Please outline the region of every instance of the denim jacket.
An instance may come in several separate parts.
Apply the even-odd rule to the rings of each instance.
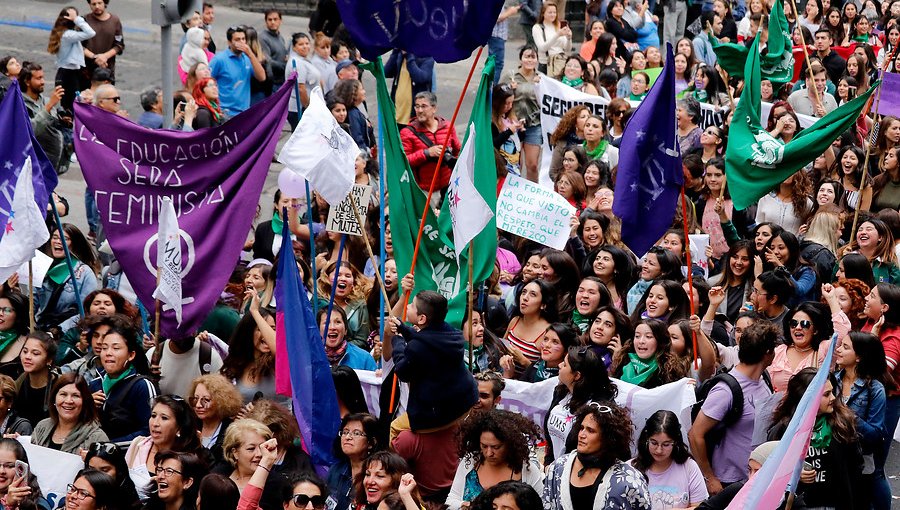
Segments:
[[[856,423],[864,453],[871,453],[875,447],[880,447],[884,439],[885,433],[885,423],[886,395],[884,387],[880,381],[872,380],[867,384],[863,379],[857,378],[847,400],[846,405],[853,410],[857,417]],[[838,384],[838,395],[842,395],[843,369],[835,373]]]
[[[47,310],[50,299],[57,286],[50,278],[45,278],[42,286],[35,289],[35,299],[37,303],[37,314],[39,322],[41,316],[46,314],[50,315],[58,314],[70,309],[75,310],[77,300],[71,276],[64,281],[64,288],[54,310]],[[84,299],[89,294],[99,288],[98,280],[90,267],[78,261],[74,261],[74,272],[78,282],[78,288],[80,299]],[[76,315],[78,311],[74,311],[71,315]]]
[[[79,30],[70,29],[65,31],[61,37],[60,46],[57,55],[57,67],[61,68],[77,70],[85,66],[84,49],[82,42],[95,36],[95,30],[79,15],[74,22],[76,26]]]

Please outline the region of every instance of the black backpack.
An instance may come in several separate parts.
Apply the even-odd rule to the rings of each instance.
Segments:
[[[695,422],[711,390],[720,382],[724,382],[732,393],[732,403],[722,420],[717,423],[706,435],[707,454],[710,459],[715,446],[719,444],[724,437],[726,430],[740,419],[743,413],[743,391],[737,379],[727,371],[722,371],[699,385],[696,390],[696,402],[691,409],[691,422]],[[771,391],[772,385],[767,372],[763,371],[763,380]]]

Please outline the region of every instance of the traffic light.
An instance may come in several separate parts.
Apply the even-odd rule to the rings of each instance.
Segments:
[[[180,23],[190,17],[195,11],[201,12],[202,4],[203,0],[153,0],[151,3],[151,20],[153,24],[164,26]]]

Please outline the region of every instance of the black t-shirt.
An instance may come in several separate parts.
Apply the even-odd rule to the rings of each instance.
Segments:
[[[34,427],[39,422],[50,415],[44,408],[45,396],[47,390],[46,386],[39,388],[32,388],[26,378],[15,401],[15,407],[17,415],[29,421]]]

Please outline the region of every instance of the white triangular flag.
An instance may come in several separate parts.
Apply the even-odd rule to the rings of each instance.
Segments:
[[[468,243],[482,231],[494,215],[488,205],[476,188],[474,182],[474,149],[476,134],[474,122],[469,127],[469,134],[451,175],[447,198],[452,221],[454,242],[457,260],[459,260]]]
[[[355,179],[355,160],[360,151],[354,140],[338,123],[327,107],[320,88],[316,87],[310,95],[310,104],[304,111],[298,126],[280,151],[278,160],[289,169],[303,176],[323,197],[329,204],[336,205],[342,202],[350,192]]]
[[[176,213],[171,198],[164,196],[159,218],[159,227],[157,243],[157,264],[159,272],[159,283],[153,294],[154,298],[174,309],[179,326],[182,321],[182,268],[181,237]]]
[[[23,263],[27,263],[34,255],[34,250],[46,243],[50,236],[45,221],[45,215],[35,202],[34,189],[32,179],[32,165],[30,155],[26,159],[17,181],[7,223],[3,227],[2,239],[0,239],[0,282],[5,282]]]

